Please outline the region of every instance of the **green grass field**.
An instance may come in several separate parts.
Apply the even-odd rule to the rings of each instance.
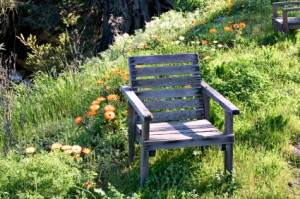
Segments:
[[[16,85],[9,92],[9,103],[13,109],[8,117],[3,99],[0,108],[0,147],[3,152],[6,144],[7,118],[11,119],[12,129],[12,139],[7,154],[0,157],[0,198],[188,198],[300,198],[300,180],[299,176],[300,156],[295,146],[300,143],[300,32],[292,30],[287,36],[273,31],[271,22],[272,12],[271,2],[263,0],[236,0],[233,4],[227,1],[211,0],[187,1],[177,1],[175,9],[147,23],[145,30],[138,30],[135,35],[119,35],[112,46],[97,57],[87,60],[82,69],[77,73],[65,72],[55,79],[44,73],[35,74],[33,86]],[[234,179],[228,182],[223,172],[223,154],[216,147],[163,150],[158,151],[155,157],[150,158],[150,172],[144,188],[139,188],[139,150],[138,146],[135,162],[130,165],[128,159],[126,112],[127,103],[121,93],[121,85],[128,85],[127,56],[163,54],[190,53],[199,53],[202,78],[213,87],[233,102],[240,109],[241,114],[235,118],[234,130],[236,138],[234,148]],[[67,150],[51,150],[52,143],[58,143],[90,149],[86,154],[69,154]],[[218,105],[212,104],[211,119],[216,126],[223,128],[223,111]],[[100,102],[100,108],[93,114],[90,110],[90,105],[100,97],[107,97],[114,94],[119,97],[115,100],[105,100]],[[115,106],[115,118],[108,120],[103,109],[108,104]],[[25,153],[29,146],[37,150],[33,153]],[[82,116],[82,121],[75,124],[74,119]]]

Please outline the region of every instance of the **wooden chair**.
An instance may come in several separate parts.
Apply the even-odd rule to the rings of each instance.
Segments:
[[[133,162],[135,148],[134,143],[136,137],[141,146],[140,175],[140,185],[143,186],[148,173],[148,169],[149,151],[153,151],[159,149],[178,148],[182,147],[215,145],[220,147],[224,152],[225,156],[224,162],[225,170],[231,173],[233,168],[233,145],[234,141],[233,124],[233,115],[238,115],[240,112],[238,108],[207,84],[201,80],[197,54],[176,54],[172,55],[162,55],[133,57],[129,57],[128,61],[130,76],[130,87],[123,85],[122,90],[128,101],[129,162]],[[225,125],[224,134],[209,122],[210,112],[210,99],[215,100],[225,111]]]
[[[273,8],[273,12],[272,23],[274,30],[278,31],[282,31],[286,34],[288,33],[289,29],[299,29],[300,27],[300,18],[296,17],[288,17],[288,12],[296,11],[300,11],[300,7],[284,8],[282,8],[282,17],[279,17],[278,14],[278,8],[279,6],[294,5],[299,5],[300,3],[300,1],[295,1],[291,2],[273,2],[272,6]]]

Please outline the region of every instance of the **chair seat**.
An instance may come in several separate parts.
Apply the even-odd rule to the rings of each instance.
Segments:
[[[290,30],[291,28],[292,30],[293,26],[297,26],[299,28],[298,26],[300,25],[300,18],[294,17],[288,17],[288,25]],[[273,22],[277,24],[283,25],[283,21],[282,17],[275,17],[277,18],[273,18]]]
[[[181,122],[170,122],[154,123],[150,123],[149,140],[145,141],[145,149],[149,150],[153,150],[167,148],[175,148],[193,146],[220,145],[218,144],[232,144],[234,141],[234,134],[224,134],[215,127],[207,120],[203,119],[204,120],[200,120]],[[139,137],[141,134],[142,124],[137,124]]]

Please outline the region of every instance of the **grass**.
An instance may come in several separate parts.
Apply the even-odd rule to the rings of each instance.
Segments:
[[[108,50],[100,54],[99,58],[93,58],[87,61],[79,73],[65,73],[54,79],[42,73],[36,75],[32,86],[27,88],[23,85],[15,85],[10,94],[14,96],[13,129],[13,141],[8,156],[1,156],[0,171],[0,197],[7,198],[17,197],[21,198],[46,197],[51,193],[52,197],[106,198],[233,198],[296,198],[300,196],[298,177],[299,155],[291,153],[291,143],[299,143],[300,127],[300,66],[299,62],[300,34],[296,30],[287,36],[274,33],[271,26],[271,3],[260,0],[235,1],[234,7],[224,1],[198,1],[177,1],[177,11],[171,11],[147,23],[145,30],[138,30],[134,36],[124,35],[117,36],[114,45]],[[131,165],[127,162],[128,151],[127,147],[126,102],[120,91],[121,85],[128,85],[128,80],[123,70],[127,70],[127,56],[138,55],[185,53],[195,52],[199,54],[202,75],[203,79],[237,105],[242,113],[235,118],[235,127],[236,143],[234,147],[234,181],[226,182],[227,176],[223,174],[223,153],[214,147],[164,150],[157,151],[157,155],[150,159],[150,173],[144,188],[139,188],[139,150],[137,150],[136,161]],[[60,152],[49,152],[52,144],[57,142],[72,145],[78,144],[83,147],[93,149],[89,155],[71,155]],[[90,104],[100,96],[106,97],[110,94],[116,94],[121,98],[117,101],[106,100],[100,103],[96,116],[90,117],[83,114],[89,111]],[[214,124],[223,129],[223,111],[213,103],[211,116]],[[103,108],[107,103],[116,106],[116,119],[110,121],[103,117],[104,112]],[[242,34],[235,31],[226,32],[223,27],[243,23],[247,24],[245,28],[238,29]],[[5,133],[4,128],[0,130],[0,148],[4,149]],[[24,154],[25,147],[33,146],[37,148],[36,154]],[[83,122],[78,125],[74,124],[74,119],[79,116],[83,117]],[[209,33],[210,28],[215,28],[217,32],[213,34]],[[201,45],[202,40],[207,40],[209,44]],[[4,114],[0,114],[0,124],[3,120]],[[109,75],[108,79],[103,77]]]

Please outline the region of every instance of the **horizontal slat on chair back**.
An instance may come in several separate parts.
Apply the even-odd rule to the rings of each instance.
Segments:
[[[129,57],[128,61],[130,76],[130,85],[137,95],[145,104],[150,111],[154,110],[153,112],[153,121],[165,121],[191,119],[200,119],[204,118],[204,106],[201,86],[200,85],[201,80],[197,54],[180,54],[176,55],[161,55],[151,56]]]

